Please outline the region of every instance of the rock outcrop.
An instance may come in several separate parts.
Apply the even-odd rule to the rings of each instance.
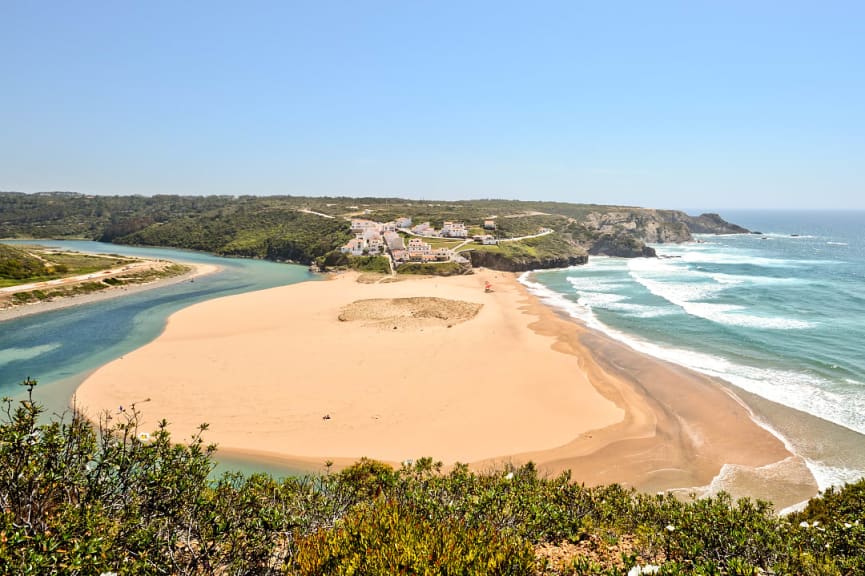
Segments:
[[[687,216],[688,220],[686,220],[688,227],[692,233],[715,234],[738,234],[749,233],[750,231],[740,226],[728,222],[722,218],[716,213],[705,213],[695,217]]]
[[[588,254],[543,258],[519,257],[509,257],[497,252],[477,251],[473,250],[465,253],[470,259],[472,266],[489,268],[497,270],[517,272],[540,269],[558,268],[586,264],[588,260]]]
[[[644,242],[629,234],[622,233],[618,235],[608,234],[601,235],[592,245],[589,249],[589,255],[603,255],[629,258],[640,257],[656,257],[656,252],[653,248],[646,246]]]

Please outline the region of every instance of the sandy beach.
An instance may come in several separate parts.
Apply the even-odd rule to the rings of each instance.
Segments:
[[[308,465],[330,460],[343,465],[363,456],[394,462],[428,456],[450,463],[467,462],[478,468],[531,460],[549,474],[571,469],[574,479],[589,484],[619,482],[648,491],[680,489],[704,493],[720,486],[733,493],[771,499],[781,508],[816,494],[816,484],[801,459],[792,455],[778,438],[753,422],[747,408],[718,381],[645,356],[559,315],[536,300],[510,273],[481,270],[471,276],[417,279],[388,283],[359,283],[351,272],[325,282],[308,282],[204,302],[174,314],[158,340],[97,370],[78,388],[77,401],[92,417],[139,400],[148,428],[164,417],[178,441],[190,436],[202,421],[211,424],[205,437],[225,450]],[[484,292],[484,282],[492,282],[494,292]]]

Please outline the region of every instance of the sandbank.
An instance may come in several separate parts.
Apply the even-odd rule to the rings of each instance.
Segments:
[[[191,268],[188,272],[165,278],[159,278],[149,282],[110,286],[96,292],[58,296],[48,300],[26,303],[0,309],[0,322],[40,313],[107,300],[191,280],[218,271],[219,267],[215,265],[185,262],[177,262]]]
[[[745,482],[746,490],[783,506],[807,499],[817,488],[803,463],[788,452],[780,440],[753,422],[747,408],[718,381],[646,356],[564,317],[539,302],[509,273],[482,270],[468,276],[363,284],[350,272],[326,282],[308,282],[202,302],[172,315],[163,334],[150,344],[97,370],[78,389],[76,402],[94,416],[140,400],[147,428],[165,417],[177,441],[189,437],[203,421],[211,424],[205,438],[226,450],[306,465],[330,460],[343,465],[364,456],[395,463],[428,455],[449,464],[463,461],[478,468],[532,460],[545,472],[571,471],[574,479],[590,484],[619,482],[648,491],[708,487],[724,468],[757,477],[768,467],[785,466],[784,479],[762,488],[759,482]],[[472,317],[455,323],[445,318],[359,320],[343,313],[356,301],[433,297],[481,306]],[[486,281],[493,283],[494,292],[483,291]]]

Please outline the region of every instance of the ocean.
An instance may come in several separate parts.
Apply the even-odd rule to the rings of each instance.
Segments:
[[[695,242],[677,245],[653,245],[660,257],[633,259],[592,257],[586,266],[524,274],[520,280],[546,303],[643,352],[725,380],[752,409],[757,420],[782,438],[791,450],[804,458],[821,488],[865,477],[865,212],[726,212],[721,217],[761,233],[724,236],[698,235]]]

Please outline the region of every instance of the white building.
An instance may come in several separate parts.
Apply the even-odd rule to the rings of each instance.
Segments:
[[[440,234],[445,237],[465,238],[469,235],[464,224],[460,222],[453,222],[445,221]]]
[[[359,256],[363,255],[364,247],[365,243],[362,238],[358,237],[351,240],[344,245],[340,249],[341,252],[350,254],[354,256]]]

